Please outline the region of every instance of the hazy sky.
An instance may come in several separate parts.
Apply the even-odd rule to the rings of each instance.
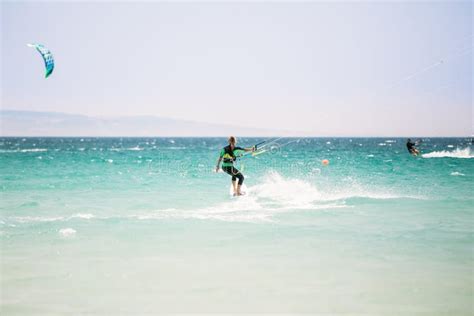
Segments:
[[[64,112],[100,116],[151,115],[207,122],[308,132],[315,136],[360,136],[411,135],[430,136],[471,135],[473,131],[473,5],[471,1],[403,2],[222,3],[88,2],[67,3],[55,2],[1,2],[2,109]],[[57,67],[48,79],[44,79],[44,66],[38,53],[25,45],[31,42],[41,43],[52,49]]]

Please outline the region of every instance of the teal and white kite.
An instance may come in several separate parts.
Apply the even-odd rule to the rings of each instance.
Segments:
[[[46,70],[45,74],[45,78],[49,77],[53,71],[54,67],[54,61],[53,56],[49,49],[40,44],[27,44],[27,46],[35,48],[41,55],[44,61]]]

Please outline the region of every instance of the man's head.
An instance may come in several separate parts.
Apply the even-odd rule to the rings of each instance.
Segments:
[[[229,144],[229,145],[236,146],[234,145],[238,142],[237,141],[236,137],[232,136],[230,136],[228,140]]]

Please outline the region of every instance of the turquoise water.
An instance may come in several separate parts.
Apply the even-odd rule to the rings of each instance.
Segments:
[[[421,314],[438,315],[471,315],[474,311],[474,200],[473,196],[474,156],[469,139],[438,138],[424,140],[421,147],[424,156],[415,158],[407,154],[404,139],[390,138],[281,139],[266,146],[267,152],[257,156],[241,158],[238,164],[246,176],[247,196],[235,198],[229,196],[230,179],[226,174],[213,172],[219,151],[226,143],[225,138],[0,138],[0,169],[1,311],[3,315],[50,315],[64,313],[80,314],[213,313],[285,313],[391,315]],[[238,145],[249,146],[259,142],[261,138],[241,138]],[[321,164],[323,158],[331,161],[327,167]]]

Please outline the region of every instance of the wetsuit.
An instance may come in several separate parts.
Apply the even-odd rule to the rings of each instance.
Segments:
[[[411,154],[417,154],[417,150],[415,146],[417,144],[410,141],[408,141],[406,145],[408,150]]]
[[[230,144],[222,149],[220,153],[220,157],[223,159],[222,168],[223,171],[232,176],[232,181],[236,181],[238,178],[238,185],[242,185],[244,178],[243,174],[236,168],[234,167],[233,163],[236,159],[235,151],[239,150],[243,151],[245,149],[240,147],[236,147],[232,150],[230,146]]]

